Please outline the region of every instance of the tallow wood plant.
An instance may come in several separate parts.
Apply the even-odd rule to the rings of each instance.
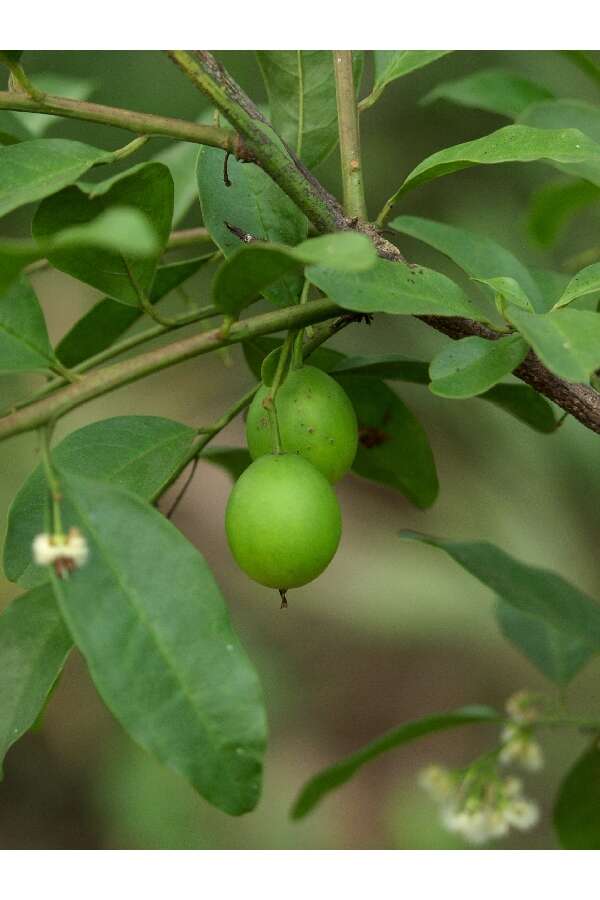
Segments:
[[[600,188],[600,109],[579,100],[556,100],[549,90],[510,71],[488,70],[436,86],[424,100],[488,109],[506,117],[509,124],[474,140],[441,149],[410,170],[374,220],[366,212],[359,124],[391,82],[438,61],[447,51],[374,51],[369,67],[372,86],[363,86],[364,51],[260,51],[257,55],[270,103],[263,112],[208,51],[167,51],[173,63],[214,108],[212,119],[188,121],[88,102],[88,86],[59,76],[30,78],[26,52],[1,51],[9,87],[0,93],[0,214],[28,205],[32,210],[31,237],[0,239],[0,369],[6,374],[37,372],[46,378],[38,390],[1,412],[0,440],[35,431],[41,462],[20,488],[7,516],[3,570],[24,591],[0,616],[0,758],[38,720],[73,646],[80,650],[103,701],[137,743],[187,779],[205,800],[232,816],[250,812],[259,801],[268,718],[256,672],[231,626],[219,586],[201,554],[157,507],[157,501],[200,456],[226,468],[235,481],[225,519],[232,555],[248,576],[261,584],[276,616],[294,588],[316,579],[336,554],[342,522],[333,484],[349,470],[399,492],[421,509],[434,503],[439,488],[433,456],[423,429],[389,383],[414,382],[451,401],[475,396],[548,436],[567,415],[600,434],[600,398],[594,379],[600,364],[600,263],[594,259],[571,275],[530,269],[487,235],[401,212],[403,197],[426,183],[471,166],[542,162],[567,176],[541,206],[537,227],[551,233],[554,219],[569,214]],[[543,760],[539,737],[556,728],[585,729],[590,735],[589,749],[564,778],[555,806],[555,826],[566,848],[600,848],[600,718],[570,716],[558,701],[519,692],[501,709],[466,707],[403,724],[310,780],[290,810],[299,819],[376,755],[437,731],[492,723],[498,734],[487,753],[456,771],[433,766],[421,781],[440,803],[444,823],[469,841],[482,844],[535,825],[539,813],[508,766],[538,769]],[[497,621],[503,633],[562,693],[575,674],[600,651],[600,605],[557,574],[527,565],[489,543],[402,533],[444,552],[497,595]],[[53,446],[56,422],[87,402],[188,359],[241,343],[257,384],[214,422],[182,423],[154,416],[118,416],[87,425]],[[359,330],[374,316],[413,316],[450,339],[432,361],[397,355],[347,357],[327,344],[347,326]],[[40,267],[55,267],[105,295],[53,347],[28,274]],[[129,130],[132,141],[110,153],[83,142],[42,136],[57,116]],[[160,302],[203,267],[212,270],[210,302],[167,316]],[[446,256],[474,285],[468,292],[451,278],[402,255],[406,234]],[[223,428],[248,408],[247,449],[210,447]],[[312,171],[338,147],[343,197],[332,197]],[[136,165],[136,151],[156,136],[173,140],[172,148]],[[203,227],[176,228],[196,196],[202,212]],[[600,74],[592,59],[578,51],[567,55],[598,82]],[[163,259],[170,248],[188,248],[182,261]],[[251,306],[262,296],[273,308],[255,315]],[[96,166],[106,177],[88,180]]]

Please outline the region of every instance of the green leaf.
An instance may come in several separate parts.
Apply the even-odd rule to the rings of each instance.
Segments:
[[[434,248],[450,259],[470,277],[477,280],[505,277],[513,278],[531,299],[536,311],[546,311],[550,305],[542,295],[530,271],[509,251],[501,245],[486,236],[454,226],[419,217],[403,215],[395,218],[389,226],[398,232],[413,237]]]
[[[132,258],[154,255],[158,245],[156,235],[145,216],[137,210],[124,207],[114,207],[101,214],[94,220],[86,224],[73,226],[58,233],[51,239],[41,241],[0,239],[0,294],[8,288],[25,266],[34,261],[58,252],[68,250],[74,254],[90,248],[110,251],[114,254],[123,253]]]
[[[277,133],[309,168],[314,168],[328,156],[338,143],[337,105],[332,52],[327,50],[259,50],[257,55],[269,99],[270,121]],[[353,67],[355,90],[359,91],[364,59],[364,51],[353,51]]]
[[[434,179],[477,165],[542,161],[570,164],[592,164],[600,167],[600,145],[591,140],[579,130],[573,128],[543,129],[519,124],[507,126],[481,138],[444,149],[426,158],[409,174],[394,197],[396,199],[405,192]]]
[[[35,723],[62,668],[72,645],[71,639],[56,605],[50,585],[43,585],[13,601],[0,616],[0,657],[2,661],[0,668],[0,778],[2,773],[2,763],[9,748]]]
[[[563,309],[541,315],[529,313],[510,305],[506,311],[506,316],[528,342],[545,365],[556,374],[569,381],[577,383],[586,383],[594,371],[600,367],[600,313],[568,309]]]
[[[528,228],[530,233],[539,244],[544,247],[550,247],[556,240],[560,232],[571,219],[582,209],[596,203],[600,200],[600,187],[585,180],[570,180],[549,183],[534,192],[530,200],[528,220]]]
[[[70,185],[96,164],[111,161],[112,153],[79,142],[59,139],[41,139],[21,142],[7,146],[0,147],[0,217],[20,206],[40,200]]]
[[[494,293],[497,308],[503,315],[506,303],[511,303],[529,312],[534,312],[534,308],[529,298],[515,279],[508,277],[500,277],[496,278],[475,278],[474,281],[483,284],[492,289]]]
[[[492,544],[485,542],[455,542],[409,531],[400,532],[401,537],[419,541],[443,550],[467,571],[496,593],[503,601],[519,611],[535,618],[568,636],[581,640],[600,651],[600,605],[556,573],[522,563]]]
[[[367,272],[346,272],[313,266],[306,270],[306,277],[343,308],[366,313],[382,312],[403,315],[423,315],[464,316],[482,321],[486,318],[454,282],[442,274],[423,267],[411,266],[379,258]]]
[[[247,467],[251,464],[252,460],[249,453],[245,448],[229,447],[214,447],[203,452],[200,458],[206,461],[218,466],[223,469],[236,481]]]
[[[352,231],[318,237],[305,241],[293,248],[284,245],[253,243],[240,246],[223,264],[216,273],[212,288],[214,304],[225,314],[236,316],[247,306],[256,300],[261,292],[267,294],[267,288],[285,275],[306,265],[325,265],[334,270],[351,272],[371,270],[378,259],[371,241],[365,236]]]
[[[335,376],[355,374],[363,376],[374,376],[383,379],[396,380],[418,384],[429,384],[428,363],[423,361],[414,360],[399,354],[389,354],[381,356],[357,356],[343,357],[339,363],[328,371]]]
[[[150,290],[159,258],[166,246],[170,231],[173,207],[173,182],[169,169],[163,164],[154,162],[142,164],[102,183],[87,187],[72,186],[47,199],[40,205],[33,221],[33,234],[39,241],[48,241],[66,228],[90,223],[116,206],[130,207],[144,215],[156,234],[155,251],[140,258],[130,259],[125,248],[120,252],[106,248],[95,247],[87,250],[55,250],[48,253],[48,259],[53,266],[92,286],[125,304],[140,307],[140,300],[132,278],[146,295]]]
[[[271,178],[259,167],[251,163],[241,163],[230,157],[228,161],[229,188],[224,184],[224,152],[214,148],[202,147],[198,155],[197,178],[203,220],[214,242],[227,258],[240,247],[240,239],[226,227],[230,224],[257,239],[294,246],[307,238],[308,229],[307,219]],[[265,291],[267,298],[277,305],[285,306],[296,302],[302,288],[302,275],[298,272],[293,272]]]
[[[497,384],[478,398],[492,403],[517,419],[540,433],[549,434],[557,430],[558,423],[551,405],[547,400],[528,385],[522,384]]]
[[[596,737],[590,748],[580,757],[561,784],[554,809],[554,824],[562,847],[567,850],[600,850],[600,748]]]
[[[493,341],[474,336],[455,341],[444,348],[432,361],[429,370],[431,380],[430,389],[436,395],[452,399],[460,399],[482,394],[504,377],[512,372],[524,360],[529,348],[519,335],[509,335]]]
[[[377,379],[353,375],[336,378],[347,392],[356,412],[359,430],[359,445],[351,471],[363,477],[399,491],[419,508],[426,508],[435,501],[439,488],[434,459],[425,433],[419,422],[398,396],[385,384]]]
[[[48,94],[71,98],[75,100],[86,100],[92,94],[96,87],[96,83],[90,79],[51,72],[35,73],[35,86]],[[11,111],[9,115],[18,122],[26,136],[36,138],[42,138],[51,126],[63,120],[56,116],[26,112]]]
[[[554,100],[539,103],[528,107],[519,118],[519,123],[539,129],[577,129],[598,145],[600,141],[600,111],[597,106],[579,100]],[[600,161],[594,156],[580,160],[554,159],[547,160],[557,169],[570,175],[586,179],[600,187]]]
[[[88,543],[90,556],[86,566],[65,581],[51,574],[57,601],[75,641],[87,661],[93,681],[110,710],[138,744],[190,781],[194,788],[211,803],[229,814],[238,815],[255,808],[260,792],[262,758],[266,741],[266,718],[258,678],[230,624],[225,604],[204,558],[168,520],[129,491],[64,472],[60,474],[67,523],[77,523]]]
[[[136,492],[145,500],[152,500],[159,494],[190,450],[196,431],[174,421],[152,416],[124,416],[111,418],[86,426],[70,434],[53,449],[53,462],[64,471],[87,476],[103,483],[113,483]],[[47,500],[47,485],[42,469],[39,465],[21,487],[10,508],[4,550],[4,567],[7,578],[28,588],[47,579],[47,570],[33,565],[31,558],[31,544],[36,534],[43,530]]]
[[[469,724],[501,722],[501,716],[496,710],[486,706],[466,706],[451,712],[424,717],[404,724],[388,732],[339,762],[327,768],[311,779],[303,788],[293,806],[291,815],[293,819],[303,818],[328,794],[349,781],[362,766],[388,751],[430,734]]]
[[[370,108],[379,98],[385,89],[391,82],[427,65],[453,51],[394,50],[374,50],[373,55],[374,83],[371,93],[360,104],[360,109]]]
[[[56,362],[49,340],[43,313],[36,296],[27,279],[23,277],[5,293],[0,295],[0,372],[35,371],[47,371],[52,369]]]
[[[463,77],[440,83],[425,95],[420,103],[428,104],[440,99],[449,101],[460,106],[485,110],[514,119],[522,113],[531,104],[553,98],[552,92],[540,85],[511,71],[494,68],[477,71]]]
[[[141,309],[128,306],[108,298],[104,298],[94,305],[63,337],[55,349],[58,358],[66,367],[74,367],[83,361],[109,347],[143,316]],[[212,253],[204,256],[165,265],[157,268],[149,299],[153,305],[195,274],[204,265],[211,259]]]
[[[600,289],[600,263],[596,263],[586,267],[577,273],[570,281],[559,299],[555,304],[554,309],[558,309],[567,305],[577,298],[591,294],[596,294]]]
[[[174,199],[172,223],[172,228],[179,225],[197,198],[196,161],[199,150],[198,144],[194,144],[183,142],[176,142],[155,156],[152,161],[164,164],[169,168],[174,184]]]
[[[567,685],[582,667],[596,654],[597,650],[592,644],[558,629],[535,617],[521,611],[500,600],[496,606],[496,618],[503,635],[510,641],[550,680],[561,686]]]

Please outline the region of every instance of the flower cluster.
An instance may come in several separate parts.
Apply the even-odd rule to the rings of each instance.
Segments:
[[[531,828],[538,822],[539,814],[537,805],[523,795],[521,781],[513,777],[500,778],[495,769],[487,767],[481,769],[476,765],[465,772],[454,772],[438,766],[430,766],[422,772],[419,779],[421,786],[441,805],[441,822],[447,829],[460,835],[471,844],[480,845],[506,836],[512,826],[522,831]]]
[[[540,811],[535,803],[524,796],[521,779],[511,776],[502,776],[500,767],[514,764],[530,771],[539,770],[543,764],[542,750],[533,733],[535,722],[540,716],[539,697],[526,691],[519,691],[505,702],[509,721],[503,726],[500,736],[500,746],[476,760],[464,770],[449,770],[440,766],[431,766],[420,772],[419,783],[440,806],[442,824],[449,830],[459,834],[470,843],[480,845],[507,835],[511,828],[527,830],[536,825]]]
[[[499,761],[504,765],[519,765],[523,768],[532,772],[541,769],[543,765],[543,754],[539,744],[532,734],[531,726],[539,716],[536,696],[525,691],[520,691],[509,698],[506,703],[506,709],[511,721],[505,725],[500,736],[502,746],[499,755]]]
[[[36,565],[42,566],[53,565],[58,576],[63,577],[86,563],[89,555],[88,545],[84,536],[75,528],[71,528],[67,535],[41,533],[36,536],[32,546],[33,558]]]

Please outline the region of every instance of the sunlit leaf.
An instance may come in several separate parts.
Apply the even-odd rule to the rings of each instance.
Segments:
[[[170,231],[173,206],[173,182],[169,169],[163,164],[154,162],[142,164],[102,183],[84,187],[72,186],[45,200],[38,209],[33,221],[33,234],[41,242],[51,241],[57,234],[71,227],[95,222],[100,215],[110,213],[114,207],[129,207],[143,215],[155,233],[154,253],[131,258],[124,246],[121,251],[99,246],[73,251],[69,249],[55,249],[48,252],[48,259],[53,266],[102,291],[115,299],[132,306],[141,306],[139,292],[149,293],[159,257],[166,245]]]
[[[369,238],[354,232],[343,232],[309,239],[294,247],[256,242],[242,246],[225,261],[216,274],[213,284],[213,299],[216,306],[226,314],[237,315],[246,306],[258,299],[260,293],[266,293],[266,289],[283,276],[304,266],[324,265],[336,271],[351,272],[371,270],[377,261],[375,250]]]
[[[519,123],[539,129],[577,129],[597,144],[600,144],[600,111],[597,106],[580,100],[559,99],[541,102],[528,107],[519,118]],[[596,156],[587,156],[582,159],[548,159],[553,167],[572,176],[583,178],[600,187],[600,164]]]

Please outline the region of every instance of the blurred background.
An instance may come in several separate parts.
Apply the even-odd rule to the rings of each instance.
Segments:
[[[416,785],[418,769],[431,762],[462,765],[489,746],[495,732],[479,725],[426,739],[381,757],[298,824],[290,822],[289,809],[302,783],[315,772],[405,720],[471,703],[503,704],[506,696],[523,687],[553,690],[499,633],[493,615],[494,596],[441,553],[397,538],[399,529],[411,528],[455,539],[488,539],[524,561],[556,570],[593,596],[600,597],[597,544],[600,479],[598,437],[570,419],[552,436],[539,435],[488,403],[436,399],[424,386],[394,386],[427,429],[442,485],[436,505],[423,513],[399,495],[350,475],[337,487],[345,521],[342,547],[321,579],[291,594],[288,612],[280,612],[276,594],[254,584],[235,568],[226,544],[222,520],[231,482],[224,472],[203,462],[173,521],[205,555],[223,590],[236,628],[259,671],[267,698],[270,732],[263,797],[256,812],[235,820],[209,807],[180,778],[159,766],[127,738],[95,693],[82,658],[73,654],[38,730],[22,739],[8,754],[0,790],[0,849],[405,849],[463,848],[461,841],[438,827],[436,809]],[[499,116],[442,103],[420,108],[417,100],[439,81],[498,65],[529,76],[561,96],[597,101],[597,87],[566,60],[553,52],[457,52],[391,85],[377,105],[361,117],[369,212],[373,215],[416,163],[437,149],[481,136],[508,123]],[[529,264],[562,270],[566,259],[597,242],[600,206],[583,212],[570,224],[551,252],[540,250],[527,235],[526,212],[532,191],[558,175],[542,164],[474,168],[434,182],[409,194],[396,209],[476,230],[499,241]],[[194,360],[84,406],[62,421],[58,437],[89,422],[119,414],[158,414],[193,425],[209,424],[254,382],[238,348]],[[51,72],[88,77],[97,85],[92,98],[97,102],[194,119],[207,105],[175,67],[159,52],[29,52],[24,59],[31,74]],[[447,340],[415,320],[378,316],[371,327],[348,327],[332,344],[344,352],[364,354],[395,352],[426,360]],[[555,733],[546,740],[547,767],[527,780],[527,792],[539,799],[544,821],[533,831],[498,844],[499,848],[555,848],[549,813],[560,775],[585,745],[578,735]],[[56,341],[99,295],[60,272],[43,271],[32,278]],[[35,436],[25,435],[0,445],[0,502],[3,517],[18,488],[37,461]],[[128,134],[96,125],[61,120],[48,133],[114,149],[128,141]],[[256,100],[267,102],[259,71],[251,52],[223,52],[217,55]],[[571,707],[593,712],[600,707],[600,660],[579,675],[570,692]],[[423,245],[404,239],[401,245],[407,257],[457,277],[453,267]],[[2,408],[40,384],[40,378],[0,377]],[[32,211],[26,207],[3,221],[5,234],[27,235]],[[339,194],[336,152],[317,171],[330,190]],[[218,437],[219,444],[242,445],[243,421],[235,422]],[[206,297],[210,272],[203,272],[190,284],[193,297]],[[149,157],[169,144],[153,139],[127,166]],[[0,576],[1,609],[20,591]],[[184,225],[201,224],[199,205],[193,205]]]

